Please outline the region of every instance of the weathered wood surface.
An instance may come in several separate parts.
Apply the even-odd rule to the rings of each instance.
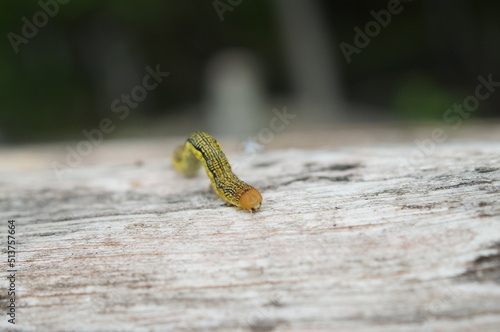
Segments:
[[[415,146],[411,143],[356,146],[316,150],[271,150],[252,156],[228,153],[239,177],[261,190],[264,198],[262,211],[252,214],[227,207],[211,190],[205,173],[192,180],[179,177],[170,166],[168,145],[163,156],[138,161],[84,165],[76,168],[60,184],[51,170],[4,171],[0,173],[1,238],[6,239],[7,220],[16,219],[19,244],[17,329],[23,331],[122,331],[126,330],[161,331],[498,331],[500,322],[500,143],[470,140],[462,143],[445,143],[437,146],[436,152],[419,162],[413,172],[399,167]],[[3,318],[0,324],[2,330],[14,327]],[[5,289],[1,289],[2,308],[6,302]]]

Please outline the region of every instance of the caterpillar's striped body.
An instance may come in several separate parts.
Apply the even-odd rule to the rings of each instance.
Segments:
[[[184,146],[179,147],[174,154],[173,165],[180,173],[190,177],[195,176],[202,163],[217,195],[226,201],[227,203],[252,212],[259,210],[262,200],[262,196],[258,190],[242,181],[232,172],[231,167],[218,142],[210,135],[201,131],[197,131],[189,136]]]

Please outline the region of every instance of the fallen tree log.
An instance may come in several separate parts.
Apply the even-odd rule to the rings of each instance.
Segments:
[[[0,174],[1,237],[7,239],[8,220],[15,220],[16,256],[16,325],[9,324],[4,317],[0,329],[64,331],[68,330],[257,331],[437,330],[441,331],[496,330],[500,324],[500,144],[484,141],[440,144],[430,156],[407,162],[414,144],[359,145],[341,148],[272,150],[253,155],[228,155],[238,176],[261,191],[264,198],[261,211],[253,214],[226,206],[213,192],[204,173],[191,180],[178,176],[171,167],[167,150],[164,158],[80,166],[67,173],[63,182],[58,181],[52,170],[5,171]],[[6,289],[2,289],[0,298],[3,309],[9,302]],[[9,269],[5,259],[1,270]]]

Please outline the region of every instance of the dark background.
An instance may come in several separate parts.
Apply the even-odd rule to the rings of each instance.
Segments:
[[[0,102],[0,143],[12,143],[80,139],[82,129],[97,128],[102,117],[111,117],[110,104],[124,92],[128,92],[142,80],[146,66],[154,67],[158,64],[171,74],[130,115],[123,128],[147,128],[143,131],[119,130],[112,134],[116,137],[148,133],[147,127],[155,125],[165,135],[196,129],[176,127],[176,119],[183,116],[191,117],[202,123],[207,116],[207,66],[220,52],[234,48],[245,50],[255,58],[262,74],[262,89],[266,98],[266,112],[291,102],[297,94],[287,40],[279,12],[279,1],[244,0],[225,13],[222,22],[212,1],[191,0],[173,1],[148,0],[138,1],[108,1],[86,0],[59,4],[58,10],[28,43],[19,45],[19,53],[15,52],[8,37],[9,32],[22,36],[23,16],[32,22],[34,14],[42,10],[37,1],[3,1],[0,7],[0,30],[4,35],[0,50],[0,84],[2,95]],[[498,1],[447,0],[401,1],[404,10],[390,21],[360,54],[354,54],[349,65],[338,46],[342,42],[353,44],[355,25],[363,29],[366,23],[374,19],[369,11],[386,9],[388,1],[311,1],[324,33],[326,54],[331,61],[335,97],[340,99],[349,111],[340,111],[327,107],[322,109],[329,121],[361,122],[412,121],[442,121],[443,112],[474,92],[479,74],[485,77],[492,74],[495,81],[500,81],[500,6]],[[493,119],[500,115],[500,90],[482,103],[477,111],[471,115],[471,119]],[[308,29],[307,21],[295,20],[299,33]],[[297,112],[308,113],[307,107]]]

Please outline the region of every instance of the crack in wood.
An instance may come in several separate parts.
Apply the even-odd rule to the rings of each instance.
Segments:
[[[480,255],[472,262],[472,266],[465,272],[458,277],[459,281],[460,280],[479,282],[491,282],[500,283],[500,241],[498,241],[493,244],[487,247],[490,249],[494,249],[496,252],[486,255]]]
[[[441,190],[454,189],[459,188],[465,186],[472,186],[484,184],[490,184],[496,181],[492,180],[471,180],[473,181],[461,182],[459,183],[454,185],[442,186],[432,188],[431,190]]]

